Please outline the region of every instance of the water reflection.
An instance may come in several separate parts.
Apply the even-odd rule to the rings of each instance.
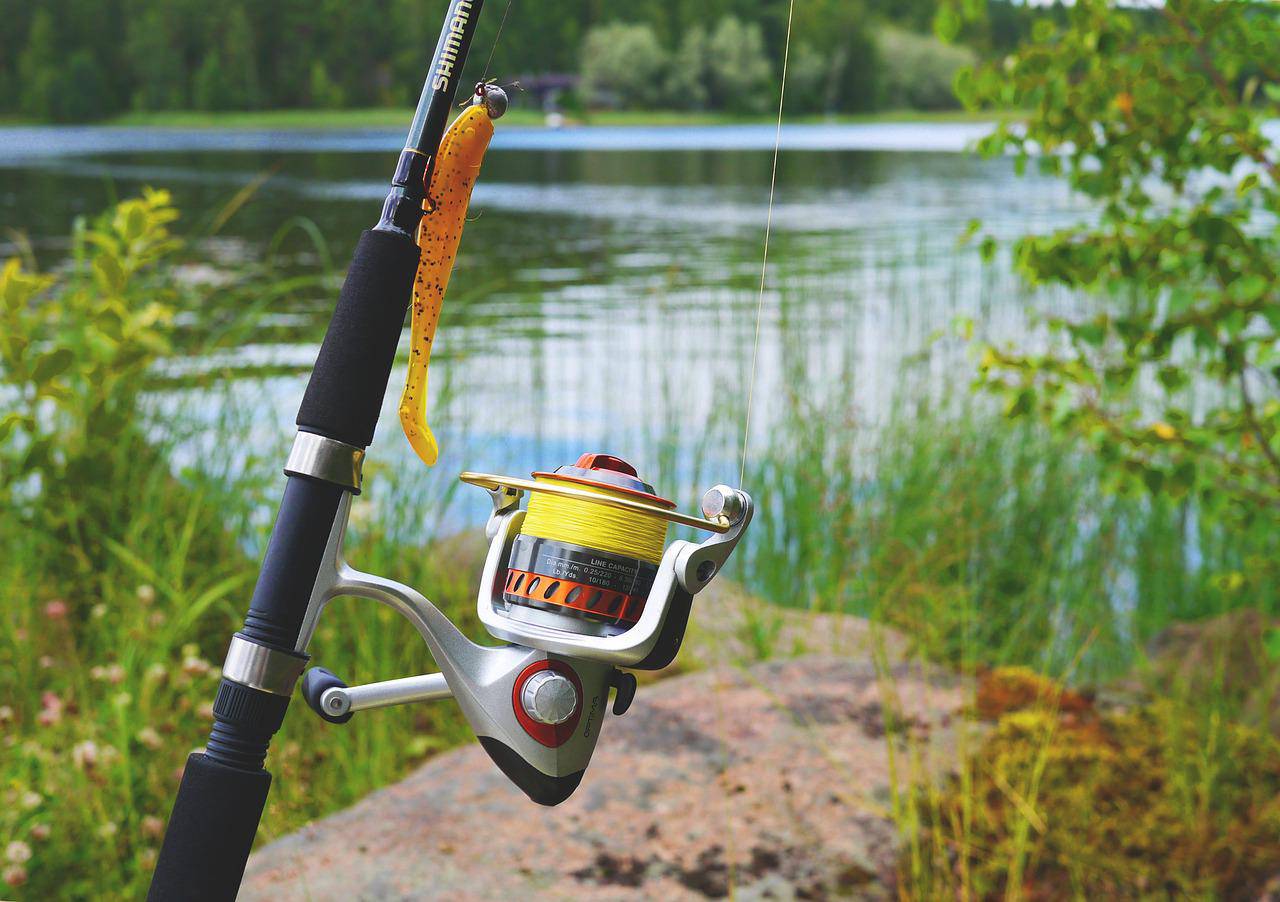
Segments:
[[[765,126],[715,129],[500,130],[475,197],[432,372],[442,459],[431,476],[415,475],[416,492],[441,497],[444,483],[462,469],[525,472],[571,459],[581,450],[609,448],[630,457],[676,494],[693,478],[734,480],[754,339],[773,130]],[[1010,162],[956,154],[984,130],[973,126],[801,126],[784,131],[769,274],[762,304],[752,441],[766,443],[799,384],[814,403],[840,393],[860,424],[874,428],[903,396],[903,362],[959,317],[972,318],[981,334],[1014,336],[1026,332],[1029,309],[1066,298],[1036,297],[956,243],[972,217],[1004,236],[1077,219],[1084,209],[1055,182],[1014,176]],[[237,190],[269,170],[275,173],[211,243],[196,248],[207,256],[259,258],[284,220],[299,214],[315,222],[334,260],[345,260],[360,231],[375,218],[398,133],[149,131],[114,129],[1,129],[0,202],[4,225],[26,228],[49,263],[70,220],[144,184],[169,186],[196,231]],[[223,421],[226,405],[244,405],[256,413],[236,445],[284,446],[300,395],[302,376],[272,376],[214,396],[177,393],[162,402],[213,424]],[[185,363],[184,367],[310,363],[336,287],[271,310],[270,337],[218,359]],[[394,409],[402,370],[394,375],[373,454],[400,471],[418,473],[411,452],[398,437]],[[933,355],[912,375],[911,394],[943,392],[967,366],[961,349]],[[210,433],[191,442],[187,459],[227,447],[227,437]],[[292,235],[284,249],[304,250]]]

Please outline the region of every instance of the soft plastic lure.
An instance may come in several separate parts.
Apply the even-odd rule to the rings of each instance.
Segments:
[[[448,284],[463,230],[470,196],[478,176],[484,155],[494,131],[493,116],[488,104],[480,102],[466,108],[451,125],[442,139],[428,189],[418,236],[420,260],[413,287],[411,319],[411,347],[408,371],[399,407],[399,415],[405,434],[418,456],[430,467],[438,459],[438,445],[427,423],[426,417],[429,359]]]

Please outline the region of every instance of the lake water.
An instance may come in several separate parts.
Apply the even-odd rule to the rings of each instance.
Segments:
[[[445,498],[445,484],[464,468],[521,474],[571,461],[583,450],[608,450],[632,459],[661,490],[689,500],[691,479],[735,481],[760,310],[751,443],[767,443],[786,405],[838,399],[869,428],[891,416],[905,395],[943,391],[966,382],[973,368],[958,342],[918,355],[960,317],[973,319],[977,335],[1021,337],[1036,306],[1065,300],[1028,295],[1003,265],[983,266],[974,249],[957,245],[971,218],[1006,237],[1079,219],[1084,209],[1060,184],[1036,176],[1016,177],[1010,160],[983,160],[964,151],[987,127],[969,124],[798,125],[783,129],[766,289],[759,294],[774,131],[772,127],[499,129],[476,190],[432,370],[432,388],[449,396],[436,420],[443,455],[432,476],[410,475],[415,496]],[[297,216],[311,222],[340,269],[360,232],[375,221],[401,139],[399,131],[193,131],[92,128],[0,128],[0,226],[26,231],[46,266],[61,254],[70,222],[146,185],[173,189],[186,228],[199,235],[238,189],[268,177],[216,236],[197,241],[193,253],[221,267],[261,260],[282,226]],[[175,392],[161,400],[211,425],[186,456],[258,448],[255,460],[276,461],[288,442],[305,377],[293,372],[262,376],[262,365],[309,366],[337,290],[336,278],[270,304],[259,337],[214,362],[257,373],[216,396]],[[372,457],[407,475],[421,469],[401,437],[394,411],[402,370],[394,375]],[[314,273],[325,257],[296,229],[280,243],[283,270]],[[211,424],[228,422],[226,405],[241,411],[236,435],[216,434]]]

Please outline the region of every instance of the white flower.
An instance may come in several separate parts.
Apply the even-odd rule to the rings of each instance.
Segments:
[[[99,760],[99,750],[97,744],[90,740],[86,740],[75,745],[72,750],[72,759],[76,766],[82,769],[92,769]]]
[[[5,856],[6,860],[13,864],[22,864],[30,860],[32,856],[32,851],[30,846],[26,843],[16,839],[8,844],[5,851]]]

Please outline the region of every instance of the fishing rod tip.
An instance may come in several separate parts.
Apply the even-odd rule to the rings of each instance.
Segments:
[[[483,104],[490,119],[496,120],[504,115],[508,106],[508,98],[506,92],[496,84],[482,82],[476,86],[473,103],[478,104]]]

